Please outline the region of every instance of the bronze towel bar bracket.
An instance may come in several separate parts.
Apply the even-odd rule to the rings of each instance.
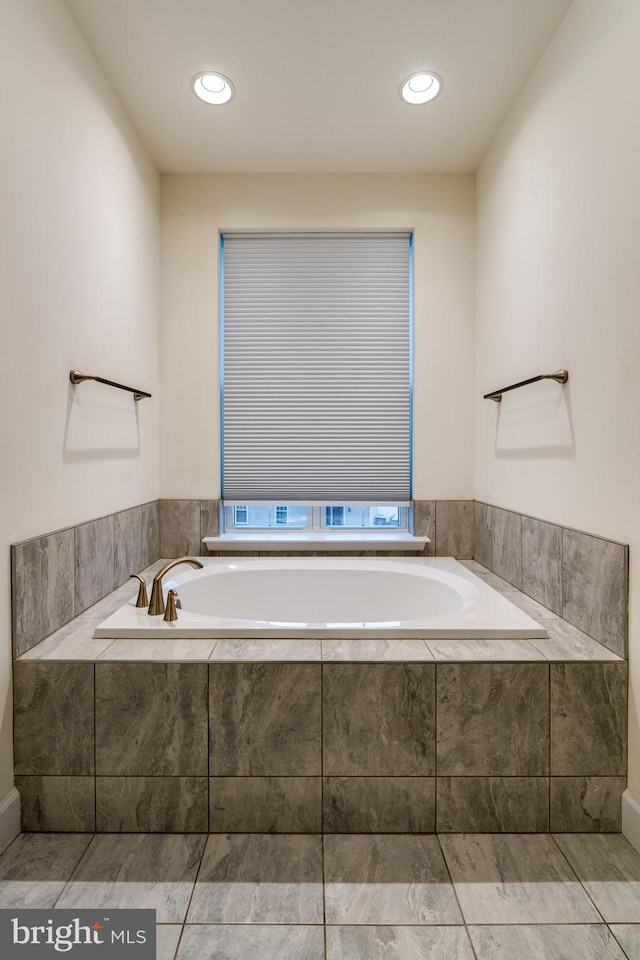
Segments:
[[[80,374],[76,369],[70,372],[70,380],[72,384],[76,385],[82,382],[89,380],[97,382],[133,393],[135,402],[145,398],[149,398],[153,395],[147,392],[96,376]]]
[[[569,377],[569,372],[565,369],[561,369],[556,372],[551,374],[545,374],[536,376],[497,390],[484,395],[483,399],[491,399],[497,402],[501,402],[503,393],[505,393],[530,384],[543,380],[553,380],[559,383],[563,384],[567,382]]]

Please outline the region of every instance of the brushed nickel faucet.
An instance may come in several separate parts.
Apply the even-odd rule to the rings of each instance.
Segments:
[[[149,603],[147,593],[146,583],[143,577],[139,574],[132,574],[129,579],[134,578],[139,581],[139,587],[136,605],[137,608],[148,607]]]
[[[162,579],[166,573],[179,564],[188,563],[194,568],[203,568],[203,564],[197,559],[190,557],[181,557],[166,564],[154,577],[148,613],[151,616],[159,616],[164,614],[165,610],[162,587]]]

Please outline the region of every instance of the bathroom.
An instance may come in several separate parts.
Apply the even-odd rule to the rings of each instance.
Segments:
[[[637,607],[640,583],[634,560],[640,541],[640,513],[637,494],[640,336],[636,244],[640,200],[633,190],[640,137],[637,125],[639,7],[632,0],[548,2],[520,79],[505,41],[500,54],[512,71],[510,94],[487,124],[475,159],[446,164],[433,154],[430,168],[410,154],[381,163],[347,156],[324,162],[298,155],[295,139],[275,153],[232,166],[224,153],[234,127],[217,127],[222,159],[207,168],[181,165],[171,153],[161,156],[141,111],[159,106],[138,98],[133,121],[118,66],[118,23],[112,19],[101,31],[114,56],[106,60],[89,36],[91,17],[111,5],[89,0],[1,0],[0,67],[14,93],[4,101],[3,174],[3,368],[2,575],[5,599],[0,647],[0,847],[11,843],[15,830],[10,546],[160,501],[148,560],[201,551],[200,537],[212,532],[220,490],[218,272],[220,231],[413,230],[414,242],[413,499],[455,514],[454,504],[481,504],[630,547],[628,769],[623,828],[630,842],[640,849],[640,782]],[[497,20],[497,10],[528,8],[529,4],[456,4],[472,17],[459,42],[524,27],[521,20]],[[431,106],[440,109],[455,94],[462,104],[458,123],[471,134],[481,110],[478,83],[457,90],[441,48],[443,93]],[[491,389],[561,367],[571,371],[566,387],[547,382],[513,394],[500,405],[481,399]],[[69,385],[68,371],[75,368],[137,386],[153,395],[137,403],[98,384]],[[71,585],[97,597],[109,592],[111,575],[92,570],[90,581]],[[86,542],[87,558],[108,549],[108,539]],[[186,86],[185,109],[200,118],[200,106]],[[231,109],[243,106],[239,77]],[[428,128],[429,140],[438,140],[438,124]],[[132,519],[142,533],[143,508]],[[402,78],[392,74],[393,97]],[[259,136],[271,143],[267,123]]]

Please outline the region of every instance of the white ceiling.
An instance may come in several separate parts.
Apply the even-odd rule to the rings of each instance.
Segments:
[[[505,112],[520,91],[568,9],[572,0],[65,0],[71,12],[117,92],[159,169],[164,172],[375,172],[474,171]],[[203,70],[220,71],[236,84],[237,98],[223,107],[208,106],[197,100],[190,87],[191,77]],[[433,69],[444,78],[444,89],[436,101],[420,106],[405,105],[397,94],[404,77],[420,69]]]

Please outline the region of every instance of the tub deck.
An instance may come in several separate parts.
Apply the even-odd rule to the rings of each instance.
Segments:
[[[324,662],[342,661],[363,662],[502,662],[525,661],[578,662],[623,662],[619,656],[475,561],[458,561],[461,565],[485,581],[539,624],[547,638],[500,639],[493,637],[472,640],[407,638],[393,640],[382,638],[349,639],[331,638],[276,637],[257,641],[248,637],[220,639],[189,636],[151,639],[120,639],[113,636],[95,637],[95,632],[105,620],[134,598],[135,586],[127,582],[25,653],[19,660],[86,661],[127,660],[137,661]],[[167,561],[161,558],[143,572],[149,582]]]
[[[549,634],[548,638],[482,639],[170,639],[138,640],[93,637],[95,626],[132,595],[129,583],[14,662],[14,710],[16,785],[22,798],[23,826],[26,830],[236,833],[377,833],[601,831],[620,829],[620,799],[626,783],[627,664],[609,650],[475,564],[471,568],[535,616]]]

